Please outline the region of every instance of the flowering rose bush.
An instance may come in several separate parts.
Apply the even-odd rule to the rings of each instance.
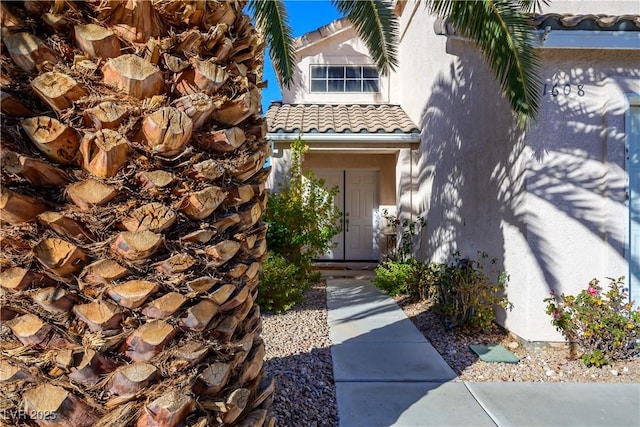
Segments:
[[[582,359],[587,366],[601,366],[606,364],[611,360],[620,360],[629,359],[640,352],[640,346],[637,341],[640,336],[640,311],[633,309],[633,302],[629,302],[623,283],[624,277],[615,280],[610,278],[609,290],[604,293],[597,279],[593,279],[589,284],[586,290],[583,290],[576,296],[562,294],[558,296],[552,292],[552,296],[544,300],[547,304],[547,314],[552,315],[552,324],[571,342],[577,343],[584,352]]]

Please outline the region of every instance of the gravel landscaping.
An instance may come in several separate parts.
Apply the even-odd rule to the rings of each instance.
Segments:
[[[640,359],[622,362],[616,362],[602,368],[588,368],[578,359],[570,358],[569,349],[563,345],[538,348],[526,348],[497,326],[491,333],[470,332],[459,329],[447,331],[431,308],[430,303],[405,297],[397,297],[396,301],[416,326],[450,365],[462,381],[486,382],[493,381],[640,383]],[[277,426],[336,426],[338,422],[326,305],[326,283],[317,284],[306,293],[306,301],[284,314],[264,314],[262,336],[266,344],[265,372],[275,379],[276,387],[272,410],[277,419]],[[488,363],[480,360],[469,348],[470,344],[501,344],[521,359],[518,364]]]
[[[461,381],[474,381],[478,382],[493,381],[569,382],[630,383],[640,383],[640,359],[621,362],[615,362],[601,368],[587,368],[579,358],[571,358],[569,349],[566,345],[546,346],[535,349],[527,349],[503,330],[496,326],[491,333],[475,333],[459,329],[446,330],[428,302],[399,296],[396,301],[416,326],[443,357],[456,373]],[[520,360],[518,364],[498,363],[488,363],[481,360],[468,348],[469,344],[501,344],[517,356]]]
[[[328,325],[327,324],[326,293],[325,283],[318,283],[307,292],[305,301],[282,315],[264,314],[262,337],[266,344],[265,373],[274,378],[276,387],[272,410],[277,419],[276,425],[296,427],[337,426],[337,410]]]

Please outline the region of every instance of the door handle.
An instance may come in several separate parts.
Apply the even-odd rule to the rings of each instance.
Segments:
[[[345,214],[346,218],[345,220],[346,228],[346,232],[349,232],[349,213],[347,213]]]

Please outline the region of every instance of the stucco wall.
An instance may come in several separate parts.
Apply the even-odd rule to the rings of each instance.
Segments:
[[[628,233],[628,210],[626,197],[625,148],[625,93],[640,93],[640,51],[544,51],[544,77],[548,88],[557,83],[560,90],[557,96],[548,95],[543,98],[537,126],[527,135],[528,160],[526,177],[528,242],[535,260],[529,279],[533,310],[543,310],[541,299],[548,290],[538,284],[545,283],[551,288],[566,289],[572,293],[585,286],[593,278],[628,276],[628,265],[625,259],[625,244]],[[543,327],[533,322],[531,327]]]
[[[316,42],[300,50],[298,54],[298,63],[294,75],[295,84],[289,89],[283,88],[283,102],[288,103],[350,104],[388,103],[389,99],[389,77],[380,76],[380,93],[311,93],[309,89],[311,65],[321,64],[326,65],[373,65],[365,45],[356,35],[355,31],[350,27],[340,31],[331,37]]]
[[[307,94],[310,63],[342,63],[369,64],[364,46],[354,39],[351,29],[303,50],[298,76],[300,85],[284,94],[284,102],[350,103],[389,102],[400,105],[422,130],[419,151],[400,150],[395,163],[395,181],[381,171],[390,169],[362,160],[362,167],[380,168],[385,195],[392,194],[386,183],[394,181],[399,217],[415,219],[418,214],[426,217],[428,223],[416,246],[419,259],[443,261],[455,250],[474,258],[479,250],[497,258],[496,268],[506,270],[511,278],[507,292],[515,310],[500,315],[500,321],[518,336],[533,341],[563,340],[546,315],[543,300],[552,291],[576,294],[594,277],[629,275],[625,249],[628,232],[625,160],[625,93],[640,93],[640,55],[639,51],[587,50],[542,50],[544,90],[538,121],[525,134],[514,125],[508,104],[499,94],[499,87],[475,47],[468,42],[434,34],[434,18],[428,16],[423,4],[409,0],[400,19],[400,65],[378,97]],[[543,12],[638,14],[637,1],[554,1]],[[354,167],[354,162],[343,154],[309,153],[306,167]],[[275,154],[271,187],[286,168],[287,150]],[[392,199],[382,196],[381,205]],[[552,96],[555,84],[559,95]]]
[[[272,169],[267,181],[267,187],[273,192],[277,191],[279,185],[287,175],[290,169],[291,155],[291,150],[289,149],[277,148],[273,150],[271,158],[271,167]]]
[[[380,181],[379,186],[379,201],[381,205],[395,205],[396,201],[396,196],[394,183],[395,179],[396,154],[348,154],[317,152],[310,152],[305,154],[303,169],[308,170],[325,168],[326,169],[371,169],[379,171],[379,177]]]
[[[303,161],[303,172],[315,169],[365,169],[378,170],[380,182],[379,187],[379,205],[396,205],[396,180],[395,176],[397,153],[361,154],[352,154],[310,151],[305,153]],[[275,152],[277,156],[272,158],[272,171],[267,184],[272,191],[277,191],[278,183],[282,181],[288,172],[291,155],[289,149],[279,149]]]
[[[577,293],[593,277],[628,275],[624,251],[628,220],[624,197],[624,92],[640,92],[639,52],[591,51],[544,51],[544,77],[549,89],[559,82],[562,96],[543,96],[538,123],[525,135],[514,126],[507,102],[498,95],[498,87],[472,43],[435,35],[433,28],[434,19],[425,14],[424,7],[409,2],[401,18],[403,38],[400,50],[400,70],[393,80],[391,102],[399,103],[422,130],[422,139],[417,162],[419,186],[413,196],[413,208],[428,220],[418,255],[421,259],[444,260],[454,249],[472,258],[481,250],[498,259],[497,268],[506,269],[511,278],[508,294],[516,309],[500,318],[509,329],[526,339],[534,341],[558,340],[562,338],[551,325],[542,301],[552,289],[558,292]],[[633,2],[618,2],[620,8],[614,9],[600,2],[558,2],[552,2],[554,11],[629,13]],[[564,95],[564,84],[570,84],[570,94]],[[414,54],[419,49],[424,55]]]

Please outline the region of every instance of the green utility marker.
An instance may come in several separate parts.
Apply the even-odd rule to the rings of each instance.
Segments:
[[[503,363],[518,363],[520,359],[511,352],[501,345],[469,345],[469,348],[479,356],[481,360],[486,362]]]

